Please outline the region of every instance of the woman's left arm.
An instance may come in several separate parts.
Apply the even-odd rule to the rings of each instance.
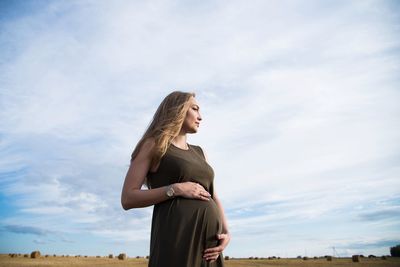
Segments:
[[[228,226],[226,217],[224,211],[223,207],[214,189],[213,198],[219,209],[221,213],[222,227],[222,234],[229,234]]]
[[[216,236],[219,241],[219,245],[216,247],[206,249],[204,252],[203,258],[212,262],[217,260],[217,259],[226,247],[230,241],[230,235],[227,221],[222,204],[217,195],[215,188],[214,187],[213,197],[214,201],[218,207],[220,211],[220,213],[222,224],[222,233]],[[206,154],[203,149],[203,153],[205,157],[207,163],[208,163],[208,159]]]
[[[226,247],[230,241],[230,234],[228,228],[227,222],[222,205],[214,189],[214,194],[213,198],[221,213],[222,225],[222,232],[221,234],[217,234],[216,236],[219,241],[219,242],[218,246],[211,248],[207,248],[204,252],[203,258],[212,262],[216,261],[217,259]]]

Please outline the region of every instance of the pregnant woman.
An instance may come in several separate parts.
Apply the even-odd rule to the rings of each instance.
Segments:
[[[155,114],[151,123],[132,153],[131,162],[124,183],[121,198],[122,207],[126,210],[154,205],[152,221],[149,263],[149,267],[219,267],[224,266],[222,252],[228,244],[230,240],[227,223],[221,203],[218,198],[214,186],[214,171],[207,161],[207,157],[201,147],[187,143],[186,134],[197,132],[202,119],[199,111],[200,107],[195,98],[194,93],[176,91],[171,93],[162,101]],[[147,185],[148,189],[142,190],[143,183]]]

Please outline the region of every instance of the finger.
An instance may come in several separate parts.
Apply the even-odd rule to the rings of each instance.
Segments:
[[[198,197],[199,199],[208,201],[211,200],[207,197],[200,195]]]
[[[218,254],[215,258],[210,261],[210,263],[214,262],[218,259],[219,255]]]
[[[205,259],[208,260],[216,260],[218,258],[219,254],[218,252],[218,254],[214,254],[206,257]]]
[[[220,246],[216,246],[218,247],[209,248],[204,251],[204,253],[211,253],[220,252],[222,251],[222,247]]]
[[[204,258],[209,260],[210,259],[214,259],[218,257],[219,253],[215,253],[213,254],[209,254],[206,256],[204,256]]]
[[[217,253],[213,253],[205,254],[203,257],[207,259],[214,258],[215,258],[220,254],[218,251]]]
[[[205,200],[209,200],[209,198],[208,193],[200,192],[198,197],[201,199]]]
[[[199,199],[202,200],[206,201],[210,201],[210,199],[202,196],[200,196]]]
[[[221,250],[222,251],[218,251],[206,252],[204,253],[203,257],[206,257],[214,255],[214,256],[219,254],[223,251]]]
[[[202,191],[201,194],[202,196],[206,197],[210,197],[211,195],[206,191]]]

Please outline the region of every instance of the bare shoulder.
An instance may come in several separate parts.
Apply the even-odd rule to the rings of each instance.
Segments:
[[[155,138],[153,137],[149,137],[145,139],[143,143],[143,147],[147,149],[150,149],[154,148],[155,144]]]
[[[152,153],[155,146],[155,139],[152,137],[150,137],[145,139],[140,148],[139,154],[150,155]]]

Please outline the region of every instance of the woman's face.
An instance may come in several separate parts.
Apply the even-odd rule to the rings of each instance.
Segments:
[[[199,127],[200,123],[202,119],[199,110],[200,108],[195,98],[192,96],[189,100],[189,108],[186,114],[186,115],[182,128],[185,132],[190,133],[196,133]]]

